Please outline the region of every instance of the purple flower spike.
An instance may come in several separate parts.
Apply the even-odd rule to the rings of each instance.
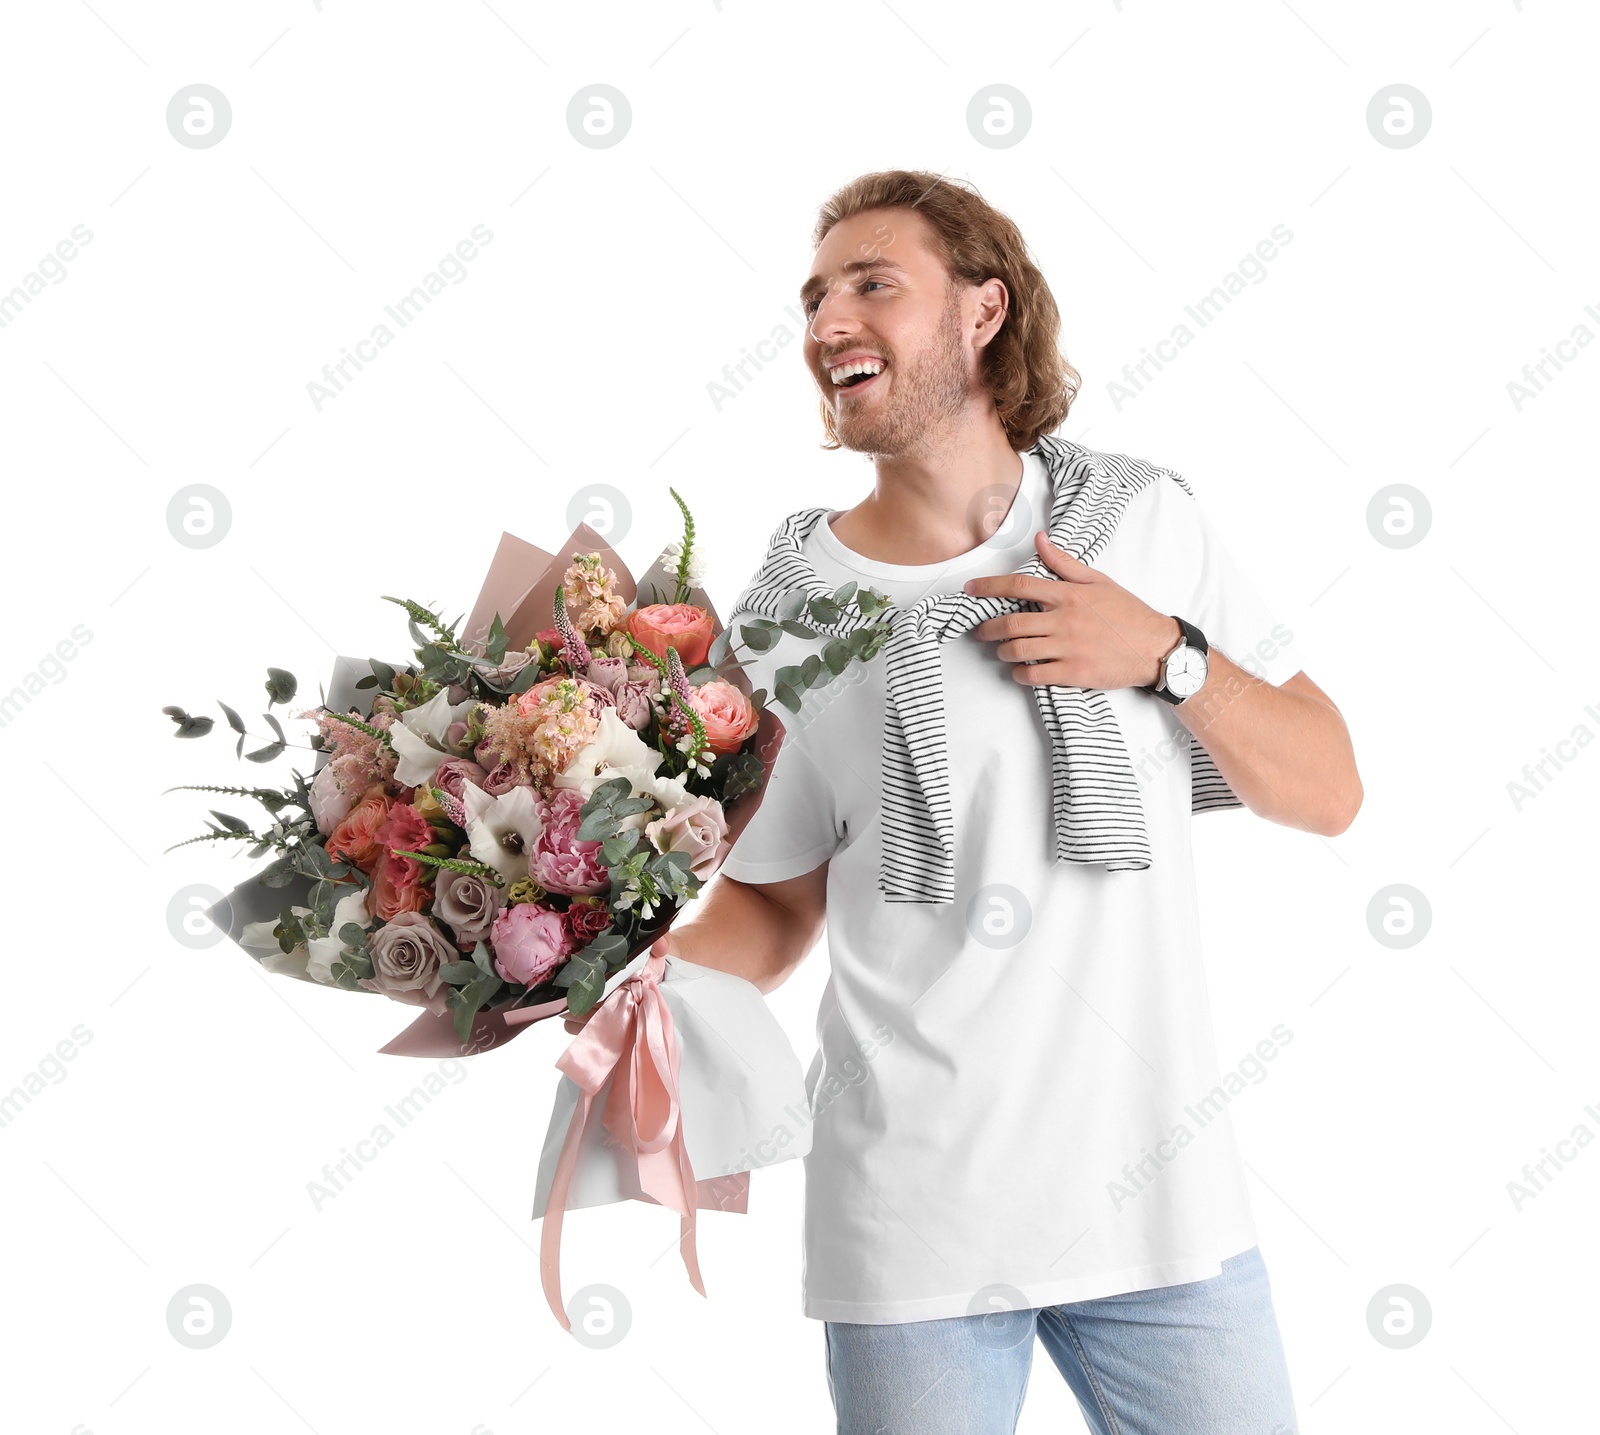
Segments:
[[[562,639],[562,657],[571,671],[580,672],[586,669],[592,658],[588,646],[573,627],[567,614],[564,587],[558,587],[555,593],[555,625]]]
[[[465,830],[468,826],[468,817],[463,803],[443,788],[434,788],[434,796],[444,814],[454,825]]]
[[[667,645],[668,684],[686,706],[691,705],[692,686],[689,682],[676,646]],[[692,725],[686,714],[675,705],[669,705],[667,712],[668,726],[673,733],[680,735]]]

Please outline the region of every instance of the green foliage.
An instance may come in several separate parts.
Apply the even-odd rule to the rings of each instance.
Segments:
[[[192,716],[179,706],[167,705],[161,711],[175,722],[177,729],[174,735],[180,738],[197,738],[211,731],[215,720],[205,716]]]
[[[293,699],[298,688],[297,680],[293,674],[285,670],[269,666],[265,685],[269,698],[269,705],[284,705]]]
[[[474,860],[433,855],[425,850],[413,850],[388,848],[388,852],[409,857],[424,865],[484,877],[495,887],[505,886],[502,874],[495,868]]]
[[[653,798],[630,796],[631,786],[627,777],[615,777],[598,784],[578,812],[581,820],[575,836],[580,840],[606,842],[621,832],[620,819],[647,811],[654,805]]]
[[[684,519],[684,536],[680,546],[679,559],[675,573],[676,585],[673,603],[683,603],[687,601],[691,591],[689,576],[695,533],[693,518],[687,505],[675,489],[669,487],[669,492],[681,511]]]

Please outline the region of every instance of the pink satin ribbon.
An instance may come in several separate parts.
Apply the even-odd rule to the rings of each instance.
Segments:
[[[680,1052],[671,1013],[661,989],[666,957],[652,954],[645,965],[603,1000],[555,1065],[577,1084],[581,1092],[557,1162],[543,1220],[540,1255],[543,1288],[549,1305],[564,1329],[572,1329],[561,1296],[559,1258],[562,1221],[579,1148],[595,1100],[608,1079],[612,1080],[601,1118],[611,1141],[633,1156],[643,1197],[681,1213],[680,1248],[693,1288],[705,1296],[695,1245],[697,1209],[702,1206],[745,1211],[749,1172],[696,1182],[684,1142],[678,1084]]]

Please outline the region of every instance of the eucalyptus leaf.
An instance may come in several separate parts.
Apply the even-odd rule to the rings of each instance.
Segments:
[[[739,632],[741,640],[753,653],[764,653],[770,650],[776,640],[775,630],[764,628],[759,628],[746,624],[739,624]]]
[[[192,716],[180,707],[170,705],[162,708],[163,713],[171,718],[178,727],[174,735],[180,738],[197,738],[209,732],[214,725],[214,720],[207,716]]]
[[[269,704],[274,705],[286,704],[293,699],[298,688],[297,680],[291,672],[270,666],[267,670],[266,690],[269,696]]]
[[[640,836],[638,829],[627,829],[609,838],[602,844],[601,851],[602,858],[607,867],[618,865],[627,858],[638,844]]]
[[[243,722],[239,715],[232,707],[218,700],[218,705],[224,713],[231,728],[237,733],[244,734],[246,730]]]
[[[852,656],[848,646],[842,639],[834,638],[828,641],[821,650],[820,655],[822,661],[835,676],[842,674],[850,664]]]

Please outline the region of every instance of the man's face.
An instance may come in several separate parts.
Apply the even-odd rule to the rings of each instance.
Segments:
[[[833,226],[815,253],[812,274],[800,296],[809,327],[803,346],[804,357],[831,410],[839,441],[845,448],[869,454],[896,455],[918,447],[939,426],[957,416],[973,394],[987,398],[977,378],[977,352],[965,342],[964,286],[954,286],[934,246],[928,221],[911,209],[893,208],[862,212]],[[885,362],[881,373],[836,384],[830,370],[857,360]]]

